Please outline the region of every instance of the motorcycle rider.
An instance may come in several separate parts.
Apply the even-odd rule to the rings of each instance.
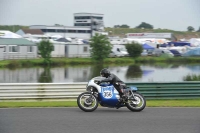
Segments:
[[[126,83],[123,82],[123,81],[118,78],[115,74],[111,73],[110,72],[107,68],[105,68],[100,71],[100,75],[103,77],[105,77],[107,78],[101,81],[102,82],[110,82],[112,85],[113,83],[113,85],[119,93],[120,97],[119,102],[121,102],[124,97],[124,95],[122,91],[121,90],[123,86],[121,85]]]

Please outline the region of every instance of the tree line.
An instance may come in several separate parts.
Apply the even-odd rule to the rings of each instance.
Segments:
[[[90,49],[91,57],[94,61],[101,62],[103,62],[107,57],[108,59],[110,52],[111,54],[112,46],[112,45],[109,40],[107,36],[100,34],[96,34],[90,39],[90,43],[91,51]],[[39,52],[38,53],[43,59],[43,64],[49,66],[51,63],[51,53],[53,50],[53,44],[48,40],[43,40],[38,44],[38,48]],[[130,57],[136,58],[140,56],[143,50],[143,49],[142,45],[136,43],[132,43],[130,44],[126,44],[125,46]]]
[[[135,28],[144,29],[142,28],[147,29],[153,29],[154,28],[153,25],[150,24],[145,22],[142,22],[142,23],[135,27]],[[126,24],[121,24],[123,25],[114,25],[114,28],[129,28],[131,27]]]
[[[148,23],[144,22],[142,22],[142,23],[135,27],[135,28],[142,29],[153,29],[154,27],[154,26]],[[121,24],[123,25],[114,25],[113,29],[114,28],[130,28],[130,26],[126,24]],[[187,29],[187,31],[191,31],[189,32],[195,31],[195,28],[191,26],[188,26]],[[200,32],[200,26],[198,30],[196,30],[196,32]]]
[[[30,26],[16,25],[0,25],[0,30],[8,30],[12,32],[16,32],[21,29],[28,29],[29,27]],[[148,23],[144,22],[142,22],[142,23],[135,27],[133,28],[144,29],[153,29],[154,27],[154,26]],[[123,25],[114,25],[113,28],[130,28],[130,26],[126,24],[121,24]],[[191,31],[189,32],[195,31],[195,28],[192,26],[188,26],[187,29],[187,31]],[[64,26],[60,24],[59,24],[55,24],[55,26]],[[200,26],[198,30],[196,30],[196,32],[200,32]]]

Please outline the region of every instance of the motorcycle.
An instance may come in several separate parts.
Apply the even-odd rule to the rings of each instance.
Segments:
[[[123,89],[121,89],[124,95],[122,99],[120,100],[119,101],[120,97],[118,92],[113,85],[108,82],[100,82],[106,77],[95,77],[89,81],[86,87],[86,92],[81,93],[78,97],[77,100],[78,107],[82,110],[86,112],[91,112],[97,109],[97,108],[99,104],[104,107],[115,108],[127,107],[130,110],[136,112],[142,111],[145,107],[146,105],[146,101],[143,95],[138,92],[137,91],[137,87],[131,86],[127,87],[126,85],[122,85]]]

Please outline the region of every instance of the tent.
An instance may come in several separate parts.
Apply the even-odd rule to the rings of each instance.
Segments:
[[[89,44],[89,41],[85,40],[83,40],[81,41],[85,44]]]
[[[173,46],[171,45],[178,46],[190,46],[190,42],[168,42],[168,46]]]
[[[143,49],[149,50],[150,49],[154,49],[154,47],[150,46],[147,44],[143,44],[142,47],[143,45]]]
[[[154,71],[155,70],[142,70],[142,75],[145,76],[152,74]]]
[[[64,37],[60,35],[54,35],[50,37],[55,40],[62,38]]]
[[[68,39],[64,38],[60,38],[54,41],[63,42],[70,42]]]
[[[165,43],[160,45],[160,47],[165,47],[176,46],[174,47],[179,46],[190,46],[191,45],[190,42],[168,42],[167,44]]]
[[[169,45],[165,43],[158,46],[162,47],[168,47]]]
[[[182,56],[200,56],[200,47],[194,49],[192,49],[183,54]]]
[[[200,46],[200,38],[191,38],[190,40],[191,46]]]
[[[0,38],[21,38],[23,37],[19,35],[9,31],[4,30],[0,30]]]

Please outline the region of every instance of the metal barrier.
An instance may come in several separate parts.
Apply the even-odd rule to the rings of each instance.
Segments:
[[[29,99],[36,99],[40,100],[49,99],[68,99],[75,98],[81,93],[84,91],[85,91],[86,83],[10,83],[12,84],[6,83],[8,84],[0,84],[0,100],[17,100],[24,99],[22,100]]]
[[[10,54],[6,55],[5,55],[1,58],[0,59],[3,60],[7,60],[20,59],[36,59],[37,57],[37,55],[36,54],[32,54],[20,55],[22,54],[16,55],[18,54],[14,55],[8,55]]]
[[[127,83],[127,86],[133,85],[138,87],[139,92],[143,94],[147,99],[189,99],[200,98],[200,82],[156,82],[154,83]]]
[[[77,98],[78,95],[86,90],[85,88],[87,83],[81,82],[83,83],[4,83],[0,84],[0,100],[24,100],[35,99],[39,100],[52,99],[73,99]],[[200,82],[166,82],[162,83],[161,82],[157,83],[126,83],[128,87],[132,85],[138,87],[138,92],[142,93],[145,97],[147,99],[173,99],[200,98]]]

